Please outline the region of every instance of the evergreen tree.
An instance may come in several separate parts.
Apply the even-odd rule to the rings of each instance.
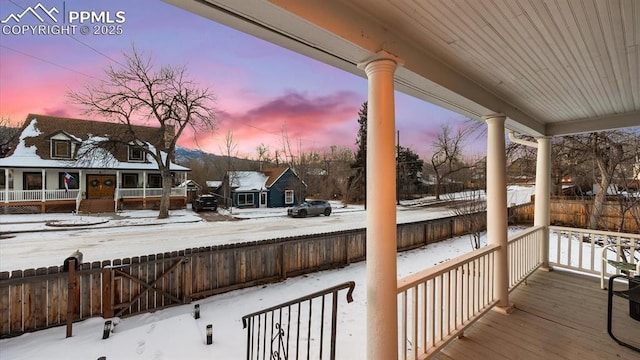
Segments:
[[[418,154],[414,153],[410,148],[399,146],[397,157],[397,179],[399,192],[398,196],[398,200],[407,198],[411,193],[415,193],[419,189],[420,183],[420,179],[423,169],[423,163]]]
[[[355,173],[349,178],[349,189],[351,189],[347,197],[347,202],[357,202],[364,201],[366,206],[366,163],[367,153],[366,149],[367,145],[367,102],[364,102],[358,114],[358,118],[359,128],[356,140],[357,150],[354,161],[351,166]]]

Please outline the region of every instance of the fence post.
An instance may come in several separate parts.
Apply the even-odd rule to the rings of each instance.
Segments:
[[[185,258],[185,260],[182,265],[183,269],[182,276],[183,277],[182,282],[184,287],[183,302],[186,303],[191,303],[192,299],[192,280],[193,282],[192,275],[192,265],[191,256]]]
[[[66,337],[72,337],[72,328],[74,313],[76,298],[75,294],[76,292],[76,273],[75,275],[76,262],[77,260],[73,259],[68,262],[67,293],[67,306],[66,329]]]
[[[287,278],[286,259],[285,247],[285,243],[283,242],[282,242],[280,247],[281,249],[281,267],[280,271],[281,279],[284,280]]]
[[[103,316],[105,319],[114,317],[113,299],[113,295],[112,270],[109,268],[102,268],[102,304]]]

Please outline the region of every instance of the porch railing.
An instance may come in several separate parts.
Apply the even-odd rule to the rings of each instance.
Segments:
[[[605,289],[605,280],[614,275],[620,274],[620,269],[608,264],[607,260],[632,264],[637,264],[640,260],[640,234],[623,233],[584,229],[551,226],[549,262],[551,266],[564,268],[594,274],[601,275],[601,288]]]
[[[618,273],[617,269],[611,266],[603,266],[603,260],[609,260],[622,261],[634,263],[640,260],[640,234],[623,233],[584,229],[550,226],[549,255],[549,262],[551,266],[564,268],[599,275],[603,273],[607,278]],[[605,252],[606,259],[603,259],[603,248],[608,245],[617,245],[610,248],[614,251]],[[622,251],[626,247],[627,251]]]
[[[541,252],[543,244],[543,232],[546,228],[542,226],[534,226],[514,235],[509,238],[508,247],[509,279],[509,291],[514,289],[532,273],[542,265],[542,256]]]
[[[130,198],[153,197],[160,197],[162,194],[162,188],[119,188],[117,198]],[[186,187],[173,187],[171,190],[171,196],[186,196]]]
[[[489,244],[488,246],[406,277],[398,281],[399,331],[399,359],[426,359],[436,354],[444,346],[463,332],[469,326],[497,303],[494,294],[494,270],[495,254],[501,246]]]
[[[462,334],[464,330],[494,306],[497,302],[494,296],[494,264],[495,252],[500,248],[499,244],[487,246],[402,279],[398,281],[399,333],[399,359],[427,359],[435,355],[449,342]],[[542,264],[541,250],[544,227],[536,225],[510,237],[508,242],[509,262],[509,290],[513,289]]]
[[[275,359],[279,360],[292,359],[321,359],[326,355],[331,360],[335,359],[336,349],[338,291],[348,289],[346,296],[347,302],[353,302],[352,294],[356,284],[351,281],[308,295],[242,317],[243,327],[247,329],[247,359]],[[325,326],[330,321],[331,327]]]
[[[79,191],[78,189],[72,189],[68,190],[62,189],[48,189],[44,190],[21,190],[0,191],[0,202],[36,201],[66,200],[74,200],[78,197]]]

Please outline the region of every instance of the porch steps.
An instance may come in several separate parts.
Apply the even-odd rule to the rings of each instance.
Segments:
[[[115,201],[112,199],[86,199],[81,201],[79,208],[79,213],[111,213],[115,211]]]

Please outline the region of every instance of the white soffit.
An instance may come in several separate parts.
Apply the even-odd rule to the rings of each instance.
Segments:
[[[505,113],[508,117],[507,128],[531,135],[555,135],[620,128],[640,125],[640,0],[582,0],[578,1],[508,0],[269,0],[164,0],[187,10],[361,76],[365,74],[355,65],[383,49],[403,60],[403,66],[395,73],[398,90],[476,119],[492,113]]]

